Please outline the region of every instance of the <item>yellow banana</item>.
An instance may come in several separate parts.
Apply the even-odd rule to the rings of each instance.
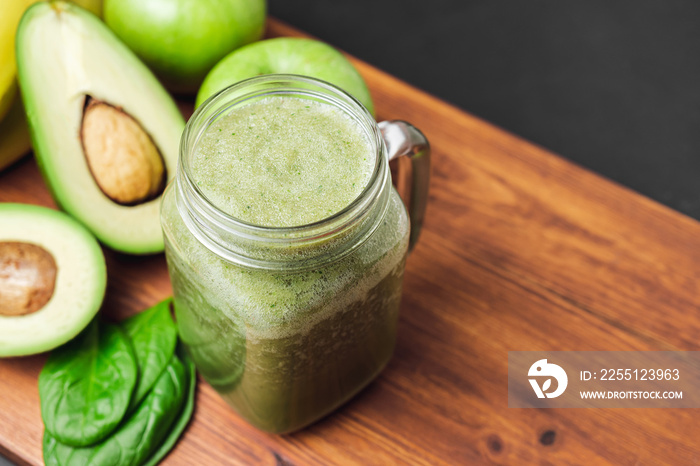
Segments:
[[[15,33],[20,20],[25,10],[32,4],[39,0],[3,0],[2,9],[0,13],[0,121],[8,111],[17,91],[16,78],[15,49]],[[74,0],[74,2],[100,16],[102,11],[102,0]]]
[[[0,171],[16,161],[24,155],[28,153],[31,148],[31,144],[23,106],[18,93],[6,116],[0,123]]]
[[[101,18],[102,16],[102,8],[103,0],[72,0],[72,2],[86,9]]]
[[[19,22],[24,12],[35,0],[7,0],[3,5],[0,17],[0,120],[6,114],[14,99],[17,90],[16,81],[15,48],[15,33]]]
[[[15,36],[17,27],[24,12],[28,7],[40,0],[3,0],[2,10],[0,16],[0,171],[22,156],[31,148],[24,110],[17,90],[15,52]],[[102,0],[74,0],[72,1],[100,17],[102,13]]]

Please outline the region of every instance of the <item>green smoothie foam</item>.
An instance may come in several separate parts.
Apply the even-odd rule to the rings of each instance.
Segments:
[[[246,222],[262,226],[279,227],[299,226],[319,221],[341,210],[358,197],[369,181],[375,165],[375,159],[370,142],[360,125],[343,112],[330,105],[294,97],[268,97],[239,108],[214,122],[200,140],[191,165],[194,181],[211,202],[225,212]]]
[[[371,381],[389,360],[394,346],[404,264],[408,240],[408,219],[398,194],[389,186],[387,209],[373,235],[347,257],[301,272],[247,268],[225,261],[210,251],[192,235],[181,219],[171,187],[166,194],[162,212],[168,262],[174,290],[179,331],[203,376],[247,420],[266,431],[287,432],[301,427],[333,410]],[[349,205],[366,187],[375,165],[373,148],[360,125],[331,105],[294,98],[270,97],[235,109],[214,122],[199,141],[191,162],[192,178],[215,206],[245,222],[274,227],[301,225],[321,220]]]

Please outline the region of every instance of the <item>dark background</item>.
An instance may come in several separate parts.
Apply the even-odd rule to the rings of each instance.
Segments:
[[[695,218],[700,220],[700,2],[696,0],[428,0],[269,0],[270,14],[326,41],[406,81],[487,120]]]

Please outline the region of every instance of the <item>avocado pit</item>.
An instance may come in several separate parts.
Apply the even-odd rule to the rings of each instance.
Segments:
[[[149,135],[133,117],[120,108],[86,95],[80,134],[84,154],[93,177],[104,194],[116,203],[127,206],[140,204],[155,198],[161,194],[165,186],[166,172],[162,155]]]
[[[0,242],[0,316],[19,316],[33,313],[43,308],[53,295],[56,281],[57,266],[53,256],[46,249],[31,243],[10,241]]]

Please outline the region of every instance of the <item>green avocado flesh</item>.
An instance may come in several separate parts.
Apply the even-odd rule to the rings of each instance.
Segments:
[[[65,214],[51,209],[29,205],[5,203],[0,205],[0,299],[0,357],[28,355],[50,350],[72,339],[87,325],[97,312],[104,297],[106,285],[106,269],[104,257],[97,241],[83,226]]]
[[[18,76],[38,163],[57,203],[94,233],[101,242],[116,250],[136,254],[156,253],[164,250],[159,221],[159,199],[165,184],[175,173],[180,135],[184,127],[184,121],[174,101],[148,69],[98,18],[77,6],[62,2],[39,2],[28,9],[20,23],[17,34],[17,54]]]

